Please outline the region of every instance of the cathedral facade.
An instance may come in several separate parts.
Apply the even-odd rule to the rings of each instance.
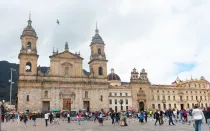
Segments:
[[[152,85],[147,76],[145,69],[142,69],[139,74],[135,68],[131,71],[130,83],[121,82],[120,76],[114,73],[114,68],[107,76],[107,65],[108,61],[104,50],[105,44],[102,38],[99,34],[99,30],[96,28],[95,33],[90,44],[90,49],[91,51],[89,63],[89,73],[83,69],[83,58],[77,53],[73,53],[69,51],[68,44],[66,41],[63,52],[54,52],[50,57],[50,66],[47,71],[43,73],[37,63],[39,56],[37,50],[37,40],[38,38],[36,33],[32,26],[32,22],[29,18],[27,27],[25,27],[20,38],[22,46],[18,57],[20,65],[19,68],[18,95],[18,111],[22,111],[26,110],[33,111],[50,111],[55,109],[64,110],[79,110],[83,109],[93,111],[104,109],[103,110],[107,111],[111,109],[116,111],[133,109],[138,111],[143,110],[162,108],[179,108],[177,109],[186,108],[184,109],[191,108],[198,103],[204,107],[209,106],[210,95],[209,88],[209,83],[203,76],[199,80],[193,79],[186,81],[182,81],[178,79],[170,85]]]

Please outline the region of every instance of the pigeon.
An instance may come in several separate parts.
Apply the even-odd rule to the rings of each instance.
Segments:
[[[58,18],[56,23],[59,25],[59,23]]]

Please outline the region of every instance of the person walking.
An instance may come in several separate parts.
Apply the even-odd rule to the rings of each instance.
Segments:
[[[35,113],[31,116],[33,121],[33,126],[36,126],[36,114]]]
[[[205,119],[204,115],[202,111],[202,110],[199,109],[197,103],[194,107],[194,108],[192,112],[193,117],[195,121],[195,131],[201,131],[201,124],[203,119]]]
[[[68,123],[70,123],[70,113],[67,114]]]
[[[164,112],[161,110],[160,111],[160,123],[161,125],[164,124],[163,117]]]
[[[20,115],[18,113],[17,115],[17,123],[19,126],[20,119]]]
[[[144,114],[145,118],[144,116],[145,119],[146,124],[147,122],[147,120],[148,114],[146,110]]]
[[[174,116],[172,110],[170,108],[168,111],[169,124],[170,127],[171,122],[174,126],[175,124],[173,122],[172,117]]]
[[[49,114],[47,113],[45,114],[45,118],[46,128],[48,125]]]
[[[51,124],[53,119],[53,116],[52,111],[49,115],[50,124]]]
[[[159,120],[159,125],[161,125],[160,120],[160,113],[159,115],[158,110],[156,110],[155,114],[154,112],[154,117],[156,120],[155,125],[156,127],[156,124]]]
[[[209,128],[209,131],[210,131],[210,107],[207,107],[207,109],[205,113],[205,118],[207,119],[207,123]]]
[[[142,111],[139,116],[139,123],[140,121],[142,125],[144,122],[144,115]]]
[[[81,114],[79,113],[77,113],[77,119],[78,125],[82,124],[80,123],[81,119]]]
[[[28,119],[27,115],[24,115],[23,118],[24,123],[25,127],[27,127],[27,123]]]
[[[110,115],[112,120],[112,126],[114,124],[115,126],[115,113],[112,109],[112,111]]]

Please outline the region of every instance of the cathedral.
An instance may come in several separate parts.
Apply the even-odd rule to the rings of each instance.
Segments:
[[[19,59],[19,73],[17,111],[23,111],[25,110],[42,112],[43,111],[51,111],[56,109],[61,110],[80,110],[97,111],[102,109],[106,111],[113,110],[117,111],[124,110],[134,110],[139,111],[143,110],[156,109],[171,108],[186,109],[193,108],[194,104],[198,104],[202,107],[206,107],[209,106],[210,95],[209,88],[209,83],[202,75],[200,79],[192,79],[183,81],[178,78],[170,85],[155,85],[150,82],[147,76],[147,72],[143,69],[139,72],[135,68],[131,71],[130,82],[122,82],[119,76],[115,73],[113,68],[109,74],[107,71],[107,65],[108,61],[104,49],[105,43],[99,34],[99,30],[96,28],[95,33],[90,44],[91,53],[89,63],[89,72],[83,69],[83,57],[78,53],[73,53],[69,51],[68,44],[66,41],[63,52],[53,51],[53,55],[49,56],[50,60],[50,66],[46,72],[42,72],[40,68],[36,65],[39,57],[37,49],[37,43],[38,37],[35,30],[32,26],[32,22],[29,17],[28,24],[24,29],[20,37],[22,46],[18,57]]]

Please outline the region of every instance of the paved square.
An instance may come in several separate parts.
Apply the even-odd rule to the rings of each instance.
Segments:
[[[160,126],[157,123],[157,126],[154,126],[154,122],[156,122],[150,119],[149,118],[148,123],[142,124],[144,125],[140,124],[137,120],[128,120],[128,126],[126,127],[122,127],[119,125],[114,125],[116,126],[111,125],[111,120],[104,121],[104,126],[99,126],[98,122],[93,123],[95,122],[92,121],[88,122],[89,121],[83,121],[82,120],[81,125],[77,125],[77,122],[75,121],[71,121],[71,123],[69,123],[61,121],[59,125],[50,125],[47,127],[45,127],[45,120],[43,119],[37,119],[37,126],[35,127],[32,126],[32,122],[30,119],[28,122],[27,127],[25,127],[23,122],[20,122],[19,125],[15,122],[11,122],[5,123],[2,124],[4,130],[7,131],[194,131],[193,125],[192,124],[190,125],[178,123],[174,126],[169,126],[167,121],[164,125]],[[208,131],[208,127],[207,124],[202,124],[202,131]]]

